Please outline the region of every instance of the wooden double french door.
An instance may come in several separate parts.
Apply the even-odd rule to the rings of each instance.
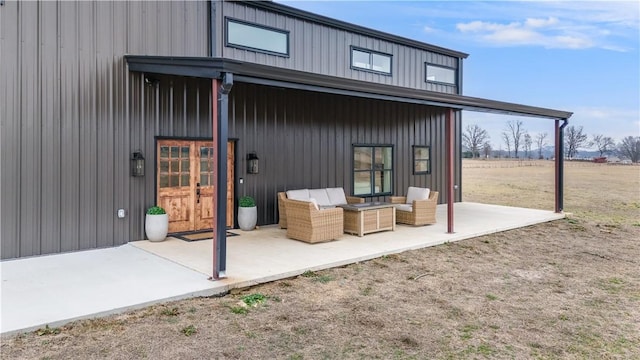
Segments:
[[[213,185],[216,172],[213,166],[214,160],[213,141],[175,140],[157,140],[157,202],[160,206],[164,207],[169,215],[169,233],[212,229],[213,223],[213,198],[216,191]],[[219,199],[227,202],[227,227],[233,227],[234,221],[234,142],[227,142],[227,199]]]

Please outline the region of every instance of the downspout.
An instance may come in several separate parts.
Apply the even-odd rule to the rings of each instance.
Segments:
[[[555,182],[556,187],[555,196],[555,212],[560,214],[563,210],[563,200],[564,178],[564,129],[568,124],[568,119],[562,119],[563,123],[560,127],[559,124],[560,119],[555,121],[555,136],[556,142],[555,146],[556,166],[555,173],[556,177]]]

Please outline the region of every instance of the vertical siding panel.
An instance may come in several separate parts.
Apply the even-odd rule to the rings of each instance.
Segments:
[[[145,24],[141,21],[139,19],[143,18],[143,6],[145,6],[145,2],[139,1],[134,1],[132,2],[126,2],[127,12],[126,12],[128,28],[126,33],[127,39],[126,53],[134,54],[147,55],[148,53],[144,51],[142,44],[143,40],[141,36],[144,32],[143,27]]]
[[[60,93],[58,47],[58,29],[57,16],[51,16],[47,14],[58,14],[58,4],[54,2],[42,2],[40,16],[41,57],[39,63],[42,76],[41,89],[42,105],[40,113],[42,118],[42,151],[41,186],[43,195],[40,202],[41,210],[41,221],[39,225],[42,236],[42,253],[52,253],[60,251],[60,189],[61,185],[60,178],[60,108]]]
[[[149,36],[154,39],[156,52],[159,54],[170,54],[174,48],[176,48],[180,45],[176,38],[177,34],[174,34],[173,23],[175,14],[180,12],[172,10],[173,3],[169,3],[169,6],[161,6],[164,4],[156,4],[155,12],[157,21],[153,21],[155,29],[156,36]]]
[[[114,231],[117,206],[114,201],[114,190],[113,186],[115,165],[114,160],[114,149],[113,98],[113,75],[111,71],[112,54],[114,53],[114,38],[112,32],[113,20],[113,7],[118,5],[111,2],[97,2],[95,7],[96,19],[96,64],[97,78],[94,85],[96,89],[97,135],[97,203],[103,205],[97,207],[96,220],[96,247],[114,246]]]
[[[80,249],[96,248],[96,210],[97,198],[96,194],[97,182],[97,173],[96,165],[97,161],[96,130],[96,94],[95,83],[96,79],[95,54],[95,40],[96,30],[94,26],[96,20],[95,3],[85,2],[79,4],[78,21],[81,31],[79,31],[79,59],[80,63],[79,74],[79,91],[80,117],[79,121],[80,131],[80,177],[79,181],[80,203],[80,234],[79,245]]]
[[[21,69],[19,46],[20,42],[19,32],[21,2],[6,2],[0,14],[0,64],[0,79],[0,121],[2,128],[0,132],[0,140],[3,148],[0,154],[0,180],[2,199],[0,203],[0,238],[0,255],[2,259],[21,256],[19,251],[21,235],[19,225],[21,210],[20,197],[21,191],[19,154],[20,150],[20,123],[21,114],[19,104],[21,89],[21,84],[19,76]]]
[[[40,255],[40,228],[33,225],[41,223],[40,210],[40,199],[41,191],[40,187],[41,149],[41,121],[39,109],[41,105],[40,90],[39,47],[38,26],[32,26],[39,23],[39,3],[21,3],[20,13],[21,19],[20,34],[21,42],[19,52],[21,67],[20,111],[22,116],[20,150],[16,155],[20,157],[20,174],[21,178],[20,197],[21,201],[20,214],[21,239],[20,250],[20,256]]]
[[[154,55],[159,53],[159,43],[161,40],[170,42],[169,38],[162,37],[157,35],[159,21],[158,16],[161,16],[161,4],[153,1],[144,1],[142,4],[142,17],[136,20],[141,22],[143,27],[143,32],[137,34],[141,38],[142,52],[143,54]],[[163,24],[166,27],[171,29],[172,24],[170,22]],[[144,21],[139,20],[144,18]]]
[[[79,190],[79,152],[80,148],[79,141],[79,116],[78,111],[79,107],[78,88],[79,83],[78,54],[78,38],[79,27],[77,21],[78,3],[68,2],[60,2],[59,7],[61,35],[60,63],[61,67],[61,124],[62,128],[61,141],[61,210],[61,252],[79,249],[79,215],[80,209]]]

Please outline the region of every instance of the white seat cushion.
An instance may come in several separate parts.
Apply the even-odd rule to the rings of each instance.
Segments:
[[[321,206],[325,206],[332,205],[329,199],[326,189],[310,189],[309,192],[309,197],[316,199],[318,205]]]
[[[408,189],[406,203],[409,204],[413,204],[414,199],[415,200],[426,200],[429,198],[430,190],[431,189],[427,188],[409,187]]]
[[[396,210],[398,210],[410,212],[412,212],[412,205],[404,204],[397,204],[396,206],[395,204]]]
[[[307,189],[302,189],[298,190],[290,190],[286,191],[287,197],[288,199],[309,201],[310,196],[309,194],[309,190]]]
[[[341,187],[337,188],[327,188],[326,191],[328,195],[330,203],[333,205],[338,205],[347,204],[347,200],[344,191],[345,190]]]

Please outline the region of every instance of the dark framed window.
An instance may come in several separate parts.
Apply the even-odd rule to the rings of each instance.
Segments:
[[[393,187],[392,181],[393,177],[393,145],[353,145],[353,196],[374,196],[391,195]]]
[[[351,47],[351,67],[355,69],[368,71],[390,75],[391,73],[392,57],[391,55],[354,47]]]
[[[229,18],[225,18],[226,35],[225,42],[226,46],[262,52],[276,55],[289,56],[289,32],[287,31],[249,23]]]
[[[456,69],[448,67],[426,63],[426,78],[426,82],[441,83],[451,85],[457,85],[456,73]]]
[[[430,161],[430,146],[425,146],[413,145],[413,174],[430,174],[431,170]]]

